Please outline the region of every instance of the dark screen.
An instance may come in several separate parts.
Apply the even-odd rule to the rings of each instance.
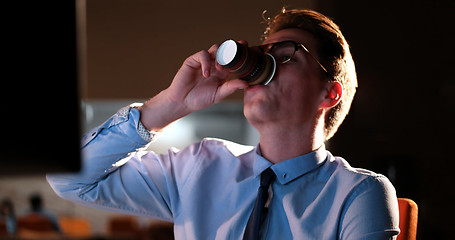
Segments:
[[[80,167],[79,145],[80,123],[79,116],[78,57],[76,18],[76,6],[75,1],[66,1],[15,1],[3,9],[7,14],[3,35],[3,72],[1,106],[1,133],[2,139],[0,157],[0,176],[10,175],[35,174],[50,172],[60,172],[77,171]]]

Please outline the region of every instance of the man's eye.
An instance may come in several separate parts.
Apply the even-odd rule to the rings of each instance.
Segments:
[[[288,62],[293,61],[296,59],[292,58],[292,56],[287,55],[285,56],[281,56],[280,59],[281,62]]]

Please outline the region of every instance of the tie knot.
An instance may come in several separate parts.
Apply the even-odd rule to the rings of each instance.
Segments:
[[[262,187],[266,187],[270,186],[271,182],[273,181],[276,176],[272,169],[270,168],[268,168],[262,172],[261,175],[261,181],[260,186]]]

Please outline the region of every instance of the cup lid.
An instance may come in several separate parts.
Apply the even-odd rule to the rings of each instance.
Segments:
[[[218,49],[216,56],[216,59],[219,64],[223,66],[230,65],[235,58],[237,53],[238,48],[237,43],[233,40],[228,40],[224,42],[223,42]]]

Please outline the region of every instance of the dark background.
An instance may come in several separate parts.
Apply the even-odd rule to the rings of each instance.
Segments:
[[[453,123],[454,113],[453,100],[450,96],[455,90],[453,58],[455,53],[453,45],[454,29],[454,1],[362,1],[358,0],[342,1],[333,0],[329,9],[321,9],[332,16],[341,27],[352,48],[352,53],[356,63],[359,82],[359,88],[350,113],[337,135],[330,142],[330,150],[344,157],[354,166],[370,169],[387,175],[395,186],[399,197],[412,198],[419,206],[418,239],[455,239],[452,217],[455,213],[453,203],[454,196],[453,159],[451,152],[454,130]]]

